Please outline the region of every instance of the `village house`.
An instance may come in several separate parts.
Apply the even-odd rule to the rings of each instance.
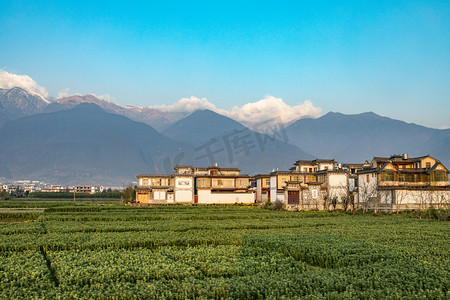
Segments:
[[[27,193],[32,193],[36,192],[36,186],[33,184],[29,184],[24,187],[24,192]]]
[[[363,169],[364,164],[354,163],[344,163],[343,165],[342,163],[342,168],[348,170],[349,176],[349,192],[353,195],[354,191],[355,193],[358,185],[357,178],[358,178],[357,173],[358,171]]]
[[[139,203],[160,204],[178,203],[191,204],[195,203],[202,204],[233,204],[237,203],[250,204],[254,203],[254,194],[250,186],[248,175],[241,175],[239,168],[221,168],[217,165],[206,168],[199,168],[191,166],[176,166],[174,174],[168,175],[138,175],[138,186],[136,190],[136,198]]]
[[[270,175],[268,174],[258,174],[254,176],[256,185],[256,202],[261,203],[262,203],[266,202],[269,198],[270,190]]]
[[[76,193],[92,194],[99,193],[103,192],[104,188],[103,186],[91,186],[80,185],[76,186],[73,186],[72,192],[73,191]]]
[[[59,185],[51,185],[40,189],[40,192],[73,192],[73,187],[71,188],[67,186],[66,187]]]
[[[406,153],[402,155],[393,155],[390,157],[374,157],[370,164],[366,164],[365,168],[357,172],[358,178],[358,207],[364,209],[381,209],[390,210],[421,209],[431,207],[443,207],[450,204],[450,192],[448,170],[440,161],[428,155],[414,158],[410,158]]]
[[[325,210],[329,208],[331,201],[342,202],[348,195],[349,170],[337,167],[336,161],[325,159],[317,159],[313,160],[298,160],[289,171],[275,171],[270,174],[270,201],[273,203],[277,201],[283,203],[285,207],[306,210]]]

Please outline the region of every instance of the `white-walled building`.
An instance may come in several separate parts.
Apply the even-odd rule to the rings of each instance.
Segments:
[[[328,209],[331,199],[335,197],[339,201],[349,196],[348,190],[349,176],[349,170],[337,167],[336,161],[325,159],[318,159],[314,160],[298,160],[289,171],[275,171],[270,174],[270,199],[272,203],[279,201],[289,208],[296,208],[306,210],[324,210]]]
[[[77,186],[73,186],[72,191],[76,193],[93,194],[103,192],[104,188],[103,186],[95,186],[83,185],[79,185]]]
[[[450,204],[450,190],[448,176],[449,171],[440,161],[428,155],[415,158],[409,158],[407,154],[402,155],[394,155],[388,158],[382,157],[374,157],[371,163],[364,169],[358,171],[358,207],[365,209],[384,209],[388,210],[421,209],[431,207],[445,207]]]
[[[140,203],[159,204],[179,203],[184,204],[233,204],[237,203],[252,204],[255,202],[255,196],[249,185],[249,175],[240,175],[240,170],[236,168],[221,168],[216,165],[206,168],[199,168],[191,166],[176,166],[174,174],[168,175],[138,175],[137,201]]]
[[[253,178],[255,178],[256,186],[256,202],[259,203],[263,203],[270,199],[270,177],[272,177],[268,174],[258,174]]]

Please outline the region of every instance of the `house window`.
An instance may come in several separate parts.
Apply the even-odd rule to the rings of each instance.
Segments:
[[[432,175],[432,181],[446,181],[448,180],[445,172],[433,172]]]
[[[318,197],[318,191],[316,190],[312,190],[312,197],[313,199],[317,199]]]
[[[369,181],[369,173],[368,175],[367,173],[366,178],[367,184]]]
[[[395,176],[394,172],[382,172],[381,175],[381,181],[393,181],[395,180]]]
[[[431,163],[430,162],[426,162],[426,167],[427,169],[431,168]]]
[[[266,185],[269,186],[270,184],[270,179],[267,179],[266,181]]]
[[[149,180],[148,179],[144,179],[143,178],[142,183],[143,186],[147,186],[149,184]]]

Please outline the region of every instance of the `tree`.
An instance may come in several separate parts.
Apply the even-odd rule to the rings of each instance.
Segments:
[[[419,189],[416,194],[416,202],[418,205],[418,209],[419,219],[423,218],[422,217],[422,209],[423,209],[428,205],[426,204],[432,202],[432,200],[430,200],[431,194],[430,189],[427,187],[423,187]]]
[[[329,187],[330,199],[330,203],[333,207],[333,211],[334,210],[338,209],[341,204],[346,212],[350,199],[349,198],[348,188],[348,184],[340,182],[339,184],[332,186]]]
[[[8,200],[10,198],[10,194],[7,191],[3,190],[1,191],[0,192],[0,200]]]
[[[312,195],[310,190],[305,190],[304,192],[303,190],[302,205],[302,210],[310,210],[310,208],[312,200]]]
[[[312,198],[311,201],[314,206],[314,210],[318,211],[319,209],[320,204],[324,201],[323,200],[322,198],[324,198],[320,190],[318,190],[315,195],[315,197],[310,197]]]
[[[401,190],[397,190],[395,194],[396,209],[397,215],[399,212],[399,208],[400,206],[408,196],[410,193],[408,190],[404,189],[399,189]]]
[[[128,185],[128,186],[124,188],[122,195],[122,199],[127,202],[135,202],[136,198],[136,191],[134,186],[130,185]]]
[[[324,210],[328,210],[327,211],[329,210],[328,195],[326,194],[324,195],[323,196],[323,206]]]
[[[373,182],[366,182],[362,179],[359,183],[358,192],[358,204],[362,202],[363,210],[367,211],[369,207],[369,203],[371,199],[371,198],[375,197],[376,193],[376,183],[372,181]]]
[[[343,196],[345,197],[341,197],[341,202],[345,213],[346,210],[347,211],[349,205],[351,201],[351,197],[349,196]]]
[[[339,198],[337,197],[339,196],[333,196],[332,198],[331,196],[330,202],[333,208],[333,211],[335,211],[338,203]]]
[[[352,192],[350,195],[350,199],[351,211],[354,212],[356,208],[355,205],[356,207],[355,198],[355,192]]]

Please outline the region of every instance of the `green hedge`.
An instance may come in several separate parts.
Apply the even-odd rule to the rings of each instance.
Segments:
[[[74,193],[66,192],[35,192],[29,194],[30,199],[31,198],[69,198],[73,199],[74,197]],[[93,194],[75,193],[75,198],[112,198],[117,199],[121,198],[123,193],[119,191],[114,191],[110,192],[98,193]]]

